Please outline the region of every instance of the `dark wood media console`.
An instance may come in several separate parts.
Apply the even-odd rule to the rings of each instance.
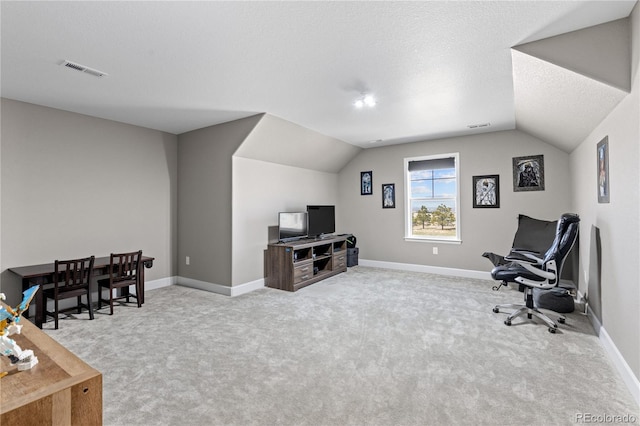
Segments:
[[[265,283],[267,287],[290,291],[296,290],[347,270],[347,249],[346,236],[337,236],[321,239],[306,239],[290,242],[269,244],[267,249],[265,263],[266,274]]]

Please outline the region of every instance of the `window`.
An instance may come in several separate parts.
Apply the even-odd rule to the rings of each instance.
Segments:
[[[460,241],[459,213],[459,153],[409,158],[405,158],[406,196],[406,238],[415,239]]]

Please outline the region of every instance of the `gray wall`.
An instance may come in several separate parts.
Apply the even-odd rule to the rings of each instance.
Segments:
[[[268,243],[268,228],[277,225],[277,213],[281,211],[305,211],[307,204],[324,204],[337,205],[339,191],[337,172],[362,150],[354,146],[266,113],[233,156],[233,285],[255,281],[264,277],[263,253]]]
[[[233,162],[233,281],[234,285],[250,282],[264,277],[263,253],[268,243],[268,227],[277,226],[277,213],[283,211],[305,211],[308,204],[321,204],[336,205],[338,201],[338,174],[306,169],[239,157],[234,157]]]
[[[259,121],[262,115],[250,117],[201,129],[179,135],[178,140],[178,256],[178,276],[185,278],[230,287],[232,282],[232,155]],[[186,256],[190,256],[190,265],[186,265]]]
[[[510,249],[517,226],[517,216],[521,213],[540,219],[554,220],[570,209],[569,158],[567,153],[528,135],[515,130],[478,135],[367,149],[347,165],[340,173],[339,219],[344,230],[357,236],[361,259],[482,271],[490,271],[491,263],[480,255],[486,251],[505,254]],[[461,244],[404,241],[404,157],[460,152],[460,202]],[[544,154],[546,191],[514,192],[512,184],[512,158],[518,156]],[[500,209],[472,209],[472,175],[498,174],[500,178]],[[385,183],[395,183],[397,208],[382,210],[381,185]],[[373,170],[373,195],[361,196],[359,187],[360,171]],[[434,245],[438,247],[439,255],[432,254]]]
[[[216,291],[221,290],[218,286],[228,287],[257,281],[264,277],[263,254],[268,242],[268,227],[277,225],[277,212],[306,209],[307,203],[337,204],[337,171],[361,149],[273,116],[263,114],[178,135],[178,274],[183,284]],[[187,255],[190,259],[190,265],[185,264]],[[300,164],[305,167],[295,167],[290,164]]]
[[[2,288],[15,297],[16,278],[5,268],[51,262],[55,260],[93,255],[104,256],[112,252],[142,249],[144,254],[155,257],[155,264],[146,274],[148,280],[172,277],[176,270],[177,139],[176,135],[2,98],[2,189],[1,241],[2,251]]]
[[[636,6],[632,15],[632,91],[570,156],[572,183],[572,201],[575,209],[581,216],[581,240],[580,253],[581,263],[580,288],[585,293],[588,281],[595,279],[588,274],[595,270],[590,263],[595,258],[589,253],[592,226],[599,228],[601,241],[601,301],[602,325],[636,376],[640,379],[640,338],[638,327],[640,316],[639,251],[640,237],[640,199],[638,189],[640,185],[640,157],[639,153],[640,139],[640,7]],[[597,174],[596,145],[606,135],[609,141],[610,195],[610,204],[599,204],[597,200]]]

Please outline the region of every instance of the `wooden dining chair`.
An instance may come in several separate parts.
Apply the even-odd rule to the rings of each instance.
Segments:
[[[126,303],[130,303],[130,298],[135,298],[139,309],[141,306],[141,292],[142,294],[141,269],[143,266],[141,260],[143,251],[125,253],[111,253],[110,258],[109,277],[97,281],[99,294],[98,305],[99,310],[102,306],[102,302],[110,304],[110,315],[113,315],[113,304],[114,300],[126,299]],[[104,300],[103,295],[103,289],[109,289],[109,298]],[[135,290],[135,294],[130,293],[130,286],[134,286]],[[122,293],[114,295],[114,291],[114,290]]]
[[[54,265],[54,273],[52,286],[43,289],[43,293],[45,304],[45,310],[46,314],[52,316],[55,322],[55,329],[58,329],[59,323],[59,313],[70,310],[77,309],[77,313],[81,313],[83,307],[87,309],[91,320],[95,319],[94,318],[92,306],[90,285],[93,277],[95,256],[91,257],[67,260],[55,260]],[[63,309],[59,309],[59,300],[77,298],[76,306]],[[50,299],[54,301],[54,311],[46,311],[47,301]],[[86,296],[87,303],[83,304],[81,300],[82,296]]]

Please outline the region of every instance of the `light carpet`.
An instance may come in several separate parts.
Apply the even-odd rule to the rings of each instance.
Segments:
[[[97,312],[93,322],[84,313],[61,321],[59,330],[54,330],[52,321],[43,326],[46,332],[103,374],[104,425],[462,425],[570,425],[590,416],[615,415],[640,417],[639,409],[611,362],[586,317],[578,312],[570,313],[557,334],[548,333],[546,325],[524,318],[508,327],[502,323],[507,314],[491,312],[496,303],[522,303],[522,293],[506,287],[497,292],[490,290],[495,282],[356,266],[341,274],[292,293],[266,288],[233,298],[177,285],[146,292],[146,303],[139,310],[135,304],[116,306],[115,315],[109,316],[107,307]]]

